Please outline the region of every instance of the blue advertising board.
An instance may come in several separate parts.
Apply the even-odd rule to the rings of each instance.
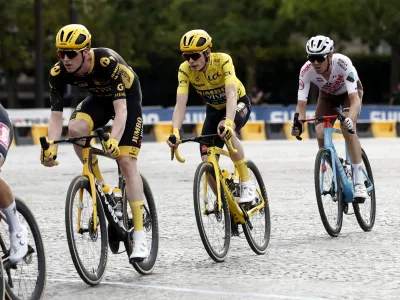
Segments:
[[[253,121],[258,120],[262,120],[268,123],[282,123],[293,119],[293,116],[295,112],[296,106],[292,105],[293,106],[279,106],[257,107],[253,107],[250,119]],[[359,118],[359,122],[383,121],[388,120],[394,120],[400,122],[400,107],[392,106],[386,106],[364,105],[361,110]],[[143,118],[144,124],[153,124],[159,122],[167,122],[172,120],[173,108],[143,107]],[[187,107],[184,122],[186,124],[193,124],[204,121],[205,117],[205,106],[200,107]],[[307,105],[307,117],[313,117],[315,113],[315,105]]]

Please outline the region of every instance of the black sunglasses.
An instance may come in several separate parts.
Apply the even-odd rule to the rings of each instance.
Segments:
[[[66,56],[70,59],[72,59],[76,57],[80,51],[70,50],[58,50],[57,52],[58,56],[62,59],[66,58],[64,57]]]
[[[308,59],[312,64],[315,60],[316,61],[319,63],[320,63],[324,62],[327,56],[328,55],[308,55]]]
[[[185,60],[189,61],[191,58],[193,61],[197,61],[201,56],[201,53],[184,53],[183,56]]]

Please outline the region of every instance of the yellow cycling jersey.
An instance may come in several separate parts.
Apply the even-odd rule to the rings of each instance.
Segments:
[[[188,94],[189,90],[189,82],[193,85],[199,95],[211,106],[219,110],[226,108],[226,100],[225,85],[230,84],[236,84],[237,88],[237,100],[246,94],[245,88],[242,83],[236,76],[232,59],[228,54],[222,53],[211,53],[210,58],[210,62],[205,74],[202,72],[192,71],[188,62],[186,61],[180,65],[178,73],[178,85],[177,94]]]

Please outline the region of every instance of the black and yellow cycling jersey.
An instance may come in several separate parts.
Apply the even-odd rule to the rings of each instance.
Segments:
[[[51,68],[49,76],[51,111],[63,111],[63,97],[65,84],[75,85],[81,87],[95,97],[109,97],[112,101],[120,99],[126,99],[129,93],[136,75],[132,69],[124,60],[120,55],[111,49],[105,48],[94,48],[90,50],[92,55],[92,63],[89,71],[86,75],[81,75],[68,73],[61,60]]]
[[[142,95],[140,83],[138,76],[127,64],[118,53],[110,49],[104,48],[95,48],[90,50],[92,55],[92,63],[89,72],[84,75],[72,74],[67,72],[62,60],[55,64],[50,71],[49,77],[49,81],[51,93],[51,111],[63,111],[63,101],[64,85],[69,84],[78,86],[84,89],[90,93],[76,108],[70,117],[70,121],[79,119],[87,122],[91,131],[104,126],[115,116],[114,107],[114,100],[126,99],[127,117],[125,125],[125,129],[119,143],[120,153],[121,156],[129,156],[137,158],[140,150],[143,134],[143,123],[141,106],[142,102]]]
[[[245,89],[241,81],[236,77],[235,70],[232,59],[228,54],[222,53],[211,53],[209,65],[205,74],[202,72],[192,71],[188,62],[186,61],[180,65],[178,73],[178,84],[177,94],[188,94],[189,90],[189,83],[193,85],[199,95],[205,100],[207,104],[219,110],[226,108],[226,100],[225,85],[230,84],[236,84],[237,88],[237,100],[244,96],[246,93]]]

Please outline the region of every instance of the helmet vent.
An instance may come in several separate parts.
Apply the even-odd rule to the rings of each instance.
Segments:
[[[63,41],[64,33],[64,31],[61,31],[60,37],[60,41]]]
[[[84,43],[86,39],[86,36],[84,34],[80,34],[76,40],[75,43],[76,44],[78,45]]]
[[[66,40],[67,42],[70,38],[73,32],[71,32],[73,31],[69,32],[66,38]],[[62,40],[62,39],[61,38],[61,40]]]
[[[206,38],[200,37],[196,45],[198,47],[203,46],[206,42],[208,40],[204,39]]]

